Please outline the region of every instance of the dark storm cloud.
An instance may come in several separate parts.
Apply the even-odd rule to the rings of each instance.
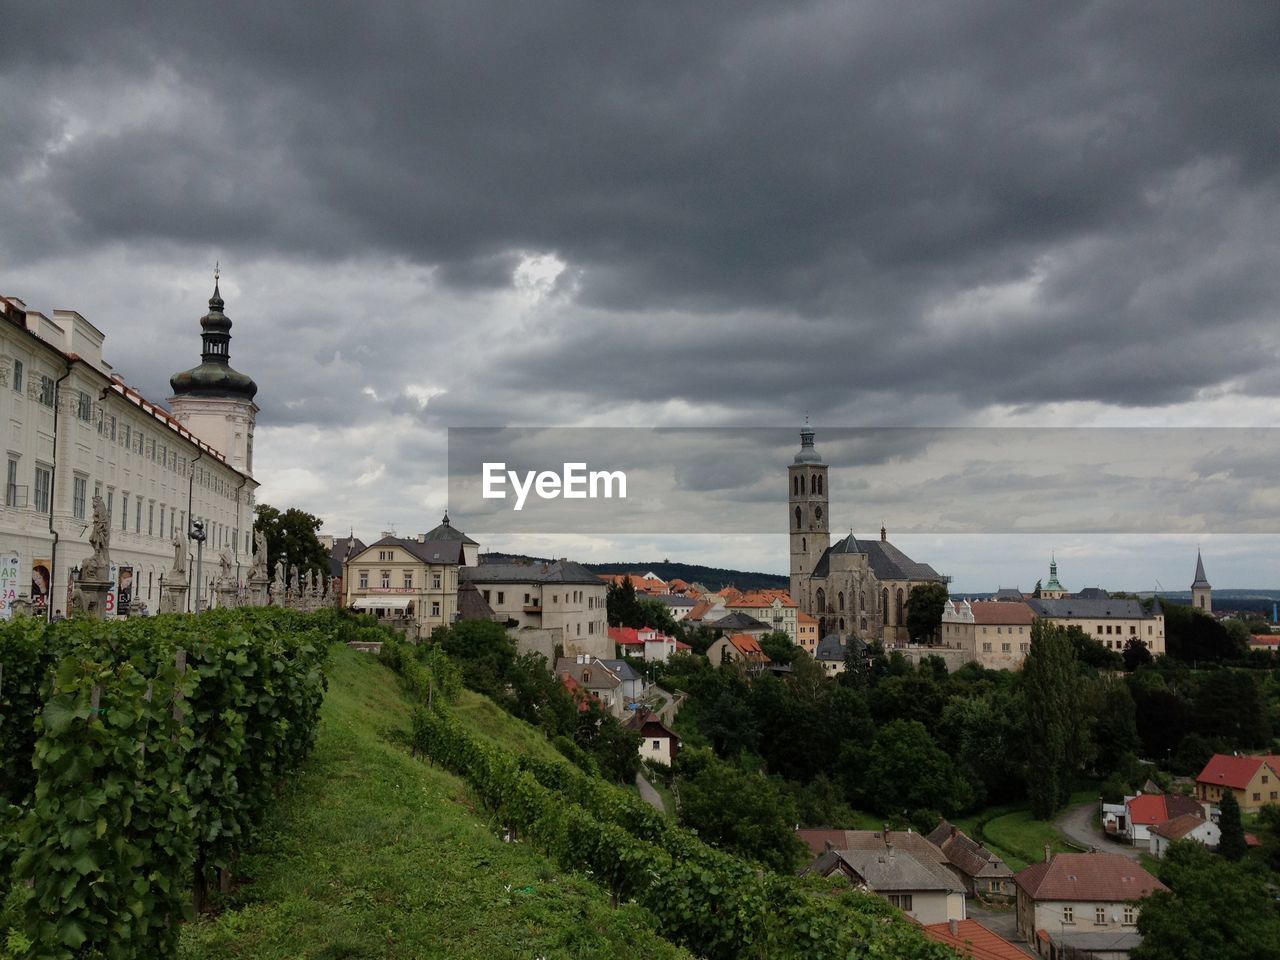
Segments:
[[[157,250],[186,269],[194,251],[233,250],[243,263],[270,257],[309,277],[317,302],[279,301],[249,360],[272,363],[263,416],[285,426],[391,412],[433,426],[526,418],[570,422],[589,412],[676,398],[718,420],[793,420],[806,408],[832,416],[946,422],[991,404],[1030,405],[1071,399],[1144,406],[1183,402],[1228,381],[1274,394],[1277,228],[1280,218],[1275,131],[1280,124],[1280,9],[1274,3],[765,3],[460,3],[23,5],[4,16],[9,45],[0,73],[0,249],[16,268],[113,246]],[[553,253],[569,267],[524,329],[495,333],[484,310],[442,315],[438,304],[405,296],[387,317],[368,294],[396,264],[429,269],[435,288],[470,296],[510,289],[513,269],[525,253]],[[355,261],[366,269],[316,282],[333,265]]]

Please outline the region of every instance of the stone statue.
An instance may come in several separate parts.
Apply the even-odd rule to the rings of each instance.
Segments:
[[[95,495],[93,501],[93,512],[89,540],[93,553],[92,557],[86,558],[81,565],[81,579],[88,581],[104,581],[110,578],[111,563],[109,554],[110,540],[110,520],[105,503],[100,495]]]
[[[266,535],[260,530],[254,530],[254,539],[256,551],[253,569],[250,575],[252,579],[264,580],[268,579],[268,549]]]
[[[172,540],[172,545],[174,549],[174,558],[172,572],[176,578],[185,580],[186,574],[187,554],[186,545],[181,534],[175,534]]]
[[[300,573],[297,564],[291,564],[289,568],[289,585],[292,596],[297,597],[301,591]]]
[[[229,549],[224,548],[220,553],[219,558],[219,578],[225,582],[230,582],[233,580],[232,567],[232,557]]]
[[[271,601],[277,604],[283,604],[286,598],[285,565],[284,560],[282,559],[277,561],[275,568],[275,576],[271,586]]]

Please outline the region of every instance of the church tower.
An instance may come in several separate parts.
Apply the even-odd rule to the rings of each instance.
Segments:
[[[1198,549],[1194,583],[1191,585],[1192,603],[1193,607],[1212,615],[1212,587],[1207,580],[1201,555]]]
[[[828,468],[814,447],[814,432],[807,419],[801,433],[801,448],[788,468],[789,496],[790,569],[791,597],[802,604],[804,580],[811,575],[818,561],[829,546],[829,522],[827,476]]]
[[[169,406],[175,418],[192,433],[221,453],[232,467],[252,477],[253,437],[256,414],[259,409],[253,401],[258,387],[250,377],[233,369],[229,363],[230,320],[223,312],[224,302],[219,293],[219,274],[215,268],[215,288],[209,302],[209,312],[200,320],[203,346],[200,366],[173,375],[170,381],[173,394],[169,399]]]

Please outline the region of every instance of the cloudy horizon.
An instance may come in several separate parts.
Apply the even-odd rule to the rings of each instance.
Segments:
[[[296,4],[10,5],[0,104],[0,291],[43,311],[77,309],[105,332],[107,361],[154,400],[168,397],[168,376],[195,363],[216,260],[232,328],[231,363],[260,384],[255,470],[263,502],[313,511],[333,533],[429,530],[448,505],[447,428],[473,426],[797,428],[802,419],[850,427],[1273,427],[1280,386],[1280,166],[1280,9],[1274,4],[799,3],[496,4],[472,2],[343,7]],[[1200,544],[1215,587],[1280,587],[1276,537],[1170,524],[1167,538],[1078,534],[1009,540],[926,532],[894,540],[971,591],[1033,585],[1056,550],[1068,585],[1185,589]],[[785,459],[759,471],[777,474],[779,534],[734,538],[526,537],[487,530],[486,547],[605,561],[672,559],[785,573]],[[881,523],[850,477],[832,527],[872,536]],[[1275,460],[1254,464],[1252,495],[1275,504]]]

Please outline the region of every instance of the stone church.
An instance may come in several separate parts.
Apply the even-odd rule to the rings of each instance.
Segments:
[[[806,423],[801,433],[801,447],[789,469],[790,580],[791,594],[801,609],[819,621],[819,637],[835,633],[842,638],[857,637],[869,644],[879,639],[886,646],[907,642],[906,605],[912,587],[925,583],[947,583],[947,579],[927,564],[914,561],[889,542],[883,526],[878,540],[857,539],[852,533],[831,545],[829,532],[828,469],[814,445],[814,430]]]

